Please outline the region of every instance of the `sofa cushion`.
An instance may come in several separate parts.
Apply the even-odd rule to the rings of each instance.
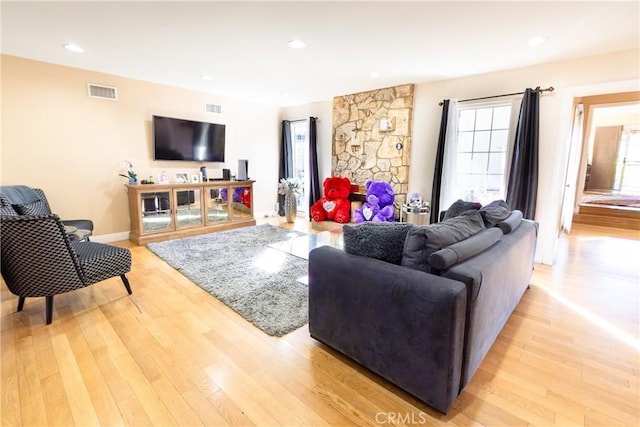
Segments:
[[[352,225],[348,224],[343,227],[343,232],[344,250],[348,253],[374,258],[391,263],[399,265],[401,261],[406,235],[413,226],[412,224],[404,223],[382,222],[383,223],[371,222],[365,222],[357,225]]]
[[[411,228],[405,241],[401,264],[402,266],[422,271],[429,273],[438,271],[433,269],[429,263],[429,257],[434,252],[470,237],[485,229],[484,223],[480,214],[477,210],[472,209],[464,212],[459,215],[439,223],[422,226],[415,226]]]
[[[486,227],[494,227],[498,223],[508,218],[512,211],[511,207],[503,200],[495,200],[480,208],[480,212],[485,223]]]
[[[46,215],[50,214],[49,209],[46,203],[42,200],[38,200],[30,203],[13,205],[16,211],[21,215],[33,215],[37,216]]]
[[[444,270],[477,254],[489,248],[493,245],[503,236],[503,232],[498,228],[485,229],[474,235],[468,238],[432,253],[429,257],[429,263],[434,269]]]
[[[523,216],[522,212],[519,210],[513,210],[509,216],[504,220],[495,225],[500,229],[501,229],[504,234],[508,234],[517,228],[521,224]]]
[[[451,205],[447,210],[444,215],[443,220],[446,220],[455,217],[468,210],[477,210],[481,208],[481,204],[476,202],[470,202],[459,199]]]

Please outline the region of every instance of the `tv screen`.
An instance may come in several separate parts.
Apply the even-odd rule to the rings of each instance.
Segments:
[[[210,162],[225,162],[225,125],[174,118],[164,117],[153,115],[153,121],[154,160],[176,160]]]

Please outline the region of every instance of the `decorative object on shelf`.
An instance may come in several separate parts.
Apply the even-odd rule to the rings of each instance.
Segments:
[[[119,173],[118,175],[123,177],[128,178],[129,182],[127,182],[131,185],[136,185],[137,183],[137,175],[131,162],[127,160],[125,160],[118,165],[122,168],[127,170],[126,171],[125,173]]]
[[[192,174],[191,177],[191,182],[194,183],[199,183],[200,181],[200,175],[198,174]]]
[[[179,183],[185,183],[189,182],[188,174],[186,173],[176,173],[176,182]]]
[[[169,177],[166,171],[162,171],[159,176],[159,183],[162,184],[169,184]]]
[[[380,123],[379,130],[382,131],[394,131],[395,129],[396,124],[396,120],[395,116],[390,118],[385,118],[380,120],[379,125]]]
[[[288,178],[282,178],[278,185],[278,190],[279,194],[284,195],[284,208],[286,221],[289,223],[293,223],[297,215],[297,203],[296,194],[302,192],[302,184],[300,180],[296,178],[290,177]]]

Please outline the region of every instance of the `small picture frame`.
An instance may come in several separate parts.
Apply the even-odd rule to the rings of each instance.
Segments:
[[[188,173],[176,173],[175,175],[177,184],[178,183],[188,183],[189,181],[189,177]]]
[[[197,174],[192,174],[191,177],[191,183],[199,183],[200,181],[200,176]]]

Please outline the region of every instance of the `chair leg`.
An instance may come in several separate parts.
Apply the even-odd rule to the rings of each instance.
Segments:
[[[19,312],[23,310],[23,308],[26,297],[20,296],[19,297],[17,311]]]
[[[52,323],[53,300],[53,296],[46,296],[46,324],[48,325]]]
[[[125,287],[127,290],[129,295],[133,294],[132,293],[129,282],[125,274],[123,274],[120,276],[123,282]]]

